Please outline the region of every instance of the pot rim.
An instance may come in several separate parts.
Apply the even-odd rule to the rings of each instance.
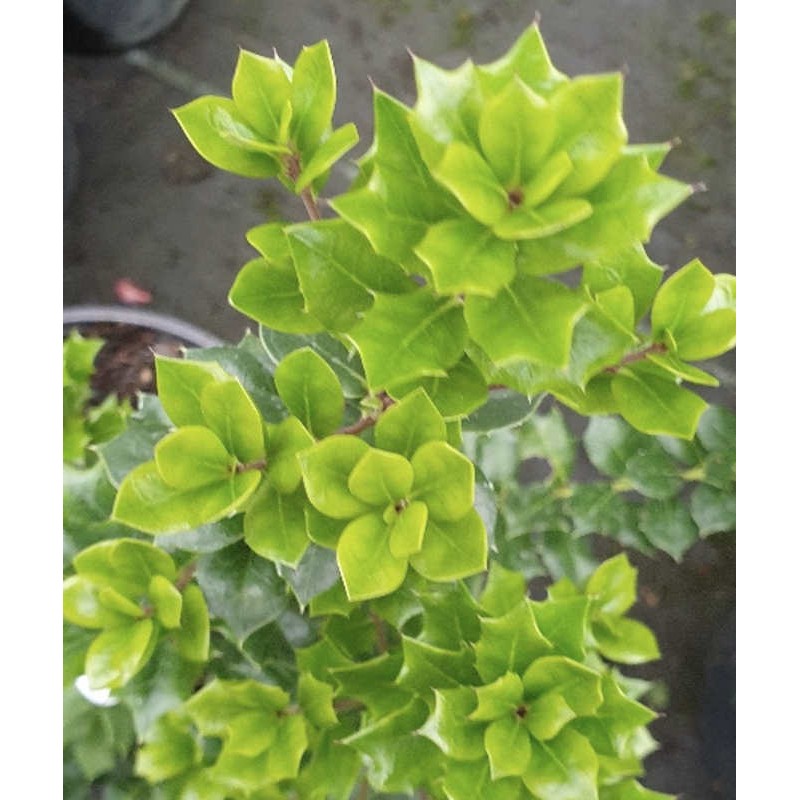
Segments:
[[[174,337],[196,347],[213,347],[225,345],[225,341],[215,335],[201,328],[174,316],[149,310],[120,306],[96,304],[68,306],[63,309],[63,322],[64,326],[106,322],[126,324],[151,329]]]

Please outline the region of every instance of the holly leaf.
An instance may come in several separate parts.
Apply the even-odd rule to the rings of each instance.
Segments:
[[[600,653],[610,660],[626,664],[643,664],[661,657],[657,642],[652,632],[642,623],[632,619],[608,615],[603,615],[594,622],[592,629]]]
[[[337,560],[349,601],[365,600],[391,593],[401,585],[405,577],[408,565],[408,558],[397,558],[392,554],[390,546],[390,529],[379,514],[372,513],[359,517],[347,526],[340,537],[337,547]]]
[[[556,367],[564,367],[568,364],[573,327],[586,307],[584,299],[561,284],[520,274],[511,284],[505,287],[493,298],[488,298],[470,295],[466,300],[465,315],[470,334],[495,363],[502,365],[526,358],[536,363]],[[504,325],[498,325],[497,320],[504,320]],[[541,324],[546,318],[547,324]]]
[[[543,800],[597,800],[598,796],[597,784],[598,758],[588,739],[566,727],[558,736],[546,743],[532,740],[532,754],[527,770],[522,779],[528,789],[534,796]]]
[[[282,110],[290,97],[291,85],[290,79],[277,59],[269,59],[241,48],[232,80],[232,97],[237,109],[251,127],[267,140],[277,143],[280,137],[280,121]]]
[[[270,485],[264,485],[254,497],[244,516],[244,532],[246,545],[263,558],[293,567],[297,566],[310,542],[307,536],[304,509],[306,502],[305,494],[301,489],[291,494],[283,494]]]
[[[311,433],[320,438],[333,432],[341,424],[344,410],[344,399],[341,386],[335,373],[321,357],[310,348],[306,347],[295,351],[284,358],[275,370],[275,382],[280,396],[291,413],[295,415]]]
[[[230,473],[225,480],[193,489],[181,490],[171,487],[163,480],[154,462],[148,462],[133,470],[124,480],[116,497],[111,519],[152,534],[161,534],[191,530],[205,524],[216,522],[240,509],[259,485],[261,478],[259,472]]]
[[[483,738],[484,724],[469,721],[468,716],[475,709],[475,693],[470,687],[460,686],[452,689],[434,689],[434,711],[419,732],[436,744],[449,758],[459,761],[470,761],[481,758],[485,752]]]
[[[290,98],[292,114],[289,130],[292,140],[296,143],[305,163],[319,145],[320,140],[330,126],[336,99],[336,78],[329,46],[325,39],[312,46],[303,48],[295,63],[292,76]]]
[[[290,226],[286,229],[302,293],[305,299],[307,311],[332,331],[349,331],[365,311],[371,307],[375,293],[393,295],[405,293],[414,288],[414,284],[395,263],[375,253],[366,238],[343,220],[325,220]]]
[[[246,263],[239,272],[229,292],[228,299],[231,306],[247,316],[266,326],[288,333],[298,334],[319,332],[324,326],[307,311],[306,304],[294,265],[291,261],[271,263],[261,257]]]
[[[501,617],[481,619],[481,638],[475,646],[476,660],[476,667],[482,679],[486,682],[494,681],[509,672],[522,674],[532,661],[551,651],[552,646],[539,629],[530,606],[526,600]]]
[[[252,128],[231,99],[218,96],[207,95],[173,110],[173,114],[194,148],[206,161],[223,170],[246,177],[263,178],[275,176],[280,168],[276,156],[286,149],[269,143],[256,131]]]
[[[651,435],[670,435],[686,439],[693,438],[700,418],[708,405],[702,398],[671,381],[629,369],[614,375],[611,384],[612,393],[618,405],[619,413],[635,428]]]
[[[694,521],[688,508],[677,498],[663,501],[649,501],[642,507],[640,515],[640,529],[653,545],[669,554],[674,560],[679,561],[690,547],[697,541],[699,534],[698,526]]]
[[[412,496],[426,504],[430,517],[437,522],[454,522],[462,519],[473,506],[475,477],[474,466],[468,458],[444,442],[426,442],[417,449],[411,459],[413,470],[413,489]]]
[[[333,435],[325,439],[298,455],[301,467],[305,487],[309,500],[316,509],[326,515],[335,519],[351,519],[370,510],[370,506],[354,496],[349,489],[348,482],[350,474],[360,460],[369,450],[369,445],[358,437],[343,435]]]
[[[370,388],[375,392],[394,384],[426,376],[445,376],[448,370],[461,358],[467,339],[467,330],[460,304],[453,299],[435,297],[430,291],[421,288],[413,292],[401,295],[376,295],[374,304],[350,333],[361,354]]]
[[[432,581],[448,581],[466,577],[485,570],[487,557],[487,536],[481,519],[476,510],[472,509],[461,519],[451,522],[429,519],[420,551],[410,557],[410,563],[418,573]]]
[[[259,557],[242,541],[214,553],[202,556],[198,560],[197,581],[203,591],[211,613],[225,622],[240,642],[244,641],[250,634],[279,617],[289,606],[284,584],[271,563]]]

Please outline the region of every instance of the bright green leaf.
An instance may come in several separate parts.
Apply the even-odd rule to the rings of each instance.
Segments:
[[[217,521],[241,508],[258,486],[261,478],[259,472],[231,473],[226,480],[190,490],[176,490],[166,484],[160,476],[154,462],[149,462],[133,470],[121,484],[114,506],[113,519],[152,534],[162,534],[193,529],[201,525]]]
[[[667,329],[674,330],[700,314],[711,296],[715,286],[714,276],[698,259],[694,259],[668,278],[659,289],[654,299],[651,314],[653,333],[657,336]]]
[[[148,591],[148,595],[154,606],[158,621],[167,629],[177,628],[180,624],[183,600],[180,592],[174,584],[161,575],[154,575],[151,579]]]
[[[560,284],[520,274],[512,284],[504,288],[493,298],[471,296],[467,298],[465,313],[470,333],[491,358],[499,365],[526,358],[538,363],[558,367],[567,365],[573,328],[584,309],[586,303],[578,294]],[[503,324],[498,326],[498,320],[503,320]]]
[[[467,339],[467,329],[459,302],[452,298],[437,298],[428,290],[421,288],[413,292],[401,295],[378,294],[372,307],[349,333],[361,353],[369,385],[374,392],[390,385],[425,376],[442,376],[461,358]]]
[[[471,508],[464,517],[454,522],[446,522],[429,519],[421,550],[410,557],[410,563],[418,573],[432,581],[450,581],[476,574],[486,569],[487,553],[488,548],[485,528],[478,512]]]
[[[348,488],[357,499],[371,506],[379,506],[384,507],[388,504],[398,503],[409,495],[415,475],[410,462],[398,454],[382,450],[370,449],[361,458],[350,473],[348,480]]]
[[[598,609],[604,613],[615,615],[621,615],[628,611],[636,600],[637,570],[631,566],[626,554],[622,553],[602,563],[593,574],[586,585],[586,592],[592,599]]]
[[[284,494],[289,494],[296,490],[302,480],[302,473],[297,455],[315,443],[305,426],[295,417],[287,417],[279,425],[265,425],[265,437],[267,442],[268,482],[278,491]]]
[[[101,633],[93,642],[87,651],[85,667],[90,686],[94,689],[108,688],[113,689],[123,687],[145,665],[151,654],[158,636],[158,630],[152,619],[143,619],[128,625],[111,628]]]
[[[201,395],[204,388],[213,383],[230,379],[228,375],[215,363],[198,363],[181,359],[156,356],[155,363],[158,394],[164,410],[175,425],[207,425],[201,409]]]
[[[200,399],[202,412],[207,425],[217,434],[227,449],[237,457],[241,463],[248,464],[261,460],[265,456],[262,421],[260,414],[252,400],[242,386],[237,380],[227,380],[211,384],[203,388]]]
[[[252,128],[269,141],[281,144],[279,135],[281,112],[290,95],[290,82],[284,70],[276,59],[270,59],[242,49],[239,54],[232,82],[232,97],[238,111]]]
[[[660,658],[660,652],[654,635],[643,623],[624,617],[613,617],[605,615],[593,624],[593,633],[600,653],[610,660],[626,664],[641,664]]]
[[[398,588],[405,577],[408,564],[407,559],[393,556],[389,545],[390,531],[380,514],[367,514],[351,522],[343,532],[337,546],[337,560],[348,597],[351,601],[364,600],[388,594]]]
[[[486,730],[484,740],[490,763],[492,778],[494,780],[510,776],[520,776],[525,773],[532,753],[530,736],[522,721],[513,715],[509,715],[490,723]]]
[[[281,398],[293,414],[317,437],[323,437],[331,433],[341,424],[344,407],[344,400],[340,383],[335,373],[321,357],[310,348],[302,348],[285,357],[275,371],[275,382]]]
[[[375,443],[381,449],[398,453],[406,458],[410,458],[423,444],[435,441],[444,441],[446,437],[446,428],[443,418],[423,389],[418,389],[391,406],[379,419],[375,427]]]
[[[161,477],[170,487],[180,490],[190,490],[222,481],[226,481],[231,473],[234,460],[216,434],[207,428],[190,424],[171,432],[156,445],[154,454],[156,466]]]
[[[468,458],[444,442],[426,442],[417,449],[411,459],[413,470],[413,497],[425,503],[428,508],[429,515],[438,522],[454,522],[461,519],[473,507],[475,477],[473,464]]]
[[[198,662],[204,662],[208,659],[210,626],[208,611],[203,593],[196,584],[191,584],[184,589],[180,623],[180,627],[176,634],[176,643],[181,656],[189,661]]]
[[[619,412],[628,422],[639,430],[652,435],[664,434],[691,440],[694,435],[700,418],[708,404],[700,397],[673,382],[631,370],[626,370],[614,376],[611,385],[613,395],[618,404]]]
[[[304,508],[306,501],[304,492],[300,490],[292,494],[283,494],[267,484],[254,497],[245,514],[244,521],[245,541],[250,548],[264,558],[294,567],[298,564],[309,544],[307,535]]]
[[[334,435],[323,440],[299,455],[305,488],[309,499],[313,506],[324,514],[337,519],[349,519],[371,510],[369,506],[353,496],[348,487],[348,478],[353,469],[359,461],[369,450],[369,445],[358,437],[343,435]]]
[[[557,737],[546,743],[532,741],[532,755],[526,773],[521,777],[529,791],[539,800],[598,800],[597,786],[598,760],[594,750],[588,740],[576,732],[566,728]]]
[[[324,40],[312,46],[303,48],[294,65],[291,88],[291,98],[292,116],[289,131],[302,156],[306,157],[316,149],[323,135],[330,125],[336,98],[336,76],[328,42]]]
[[[503,718],[512,719],[523,700],[524,688],[520,676],[514,672],[508,672],[491,683],[476,688],[477,706],[469,715],[469,720],[480,721],[491,721]]]
[[[444,221],[431,226],[421,243],[415,248],[415,252],[430,268],[436,290],[441,294],[453,294],[466,293],[492,297],[501,289],[513,280],[515,273],[515,249],[513,243],[499,240],[491,230],[468,218],[458,218]]]
[[[306,188],[314,181],[329,170],[335,162],[356,145],[359,139],[356,127],[353,123],[349,123],[335,130],[314,152],[312,157],[304,165],[295,185],[295,190],[299,192]]]

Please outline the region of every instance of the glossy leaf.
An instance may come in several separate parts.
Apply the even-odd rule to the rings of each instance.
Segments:
[[[289,99],[291,83],[284,70],[276,59],[270,59],[243,49],[239,53],[232,83],[232,97],[237,109],[249,124],[266,140],[277,143],[280,139],[280,119],[283,107]]]
[[[628,611],[636,599],[637,570],[630,565],[627,557],[624,553],[603,562],[592,575],[586,586],[586,592],[601,611],[608,614],[621,615]]]
[[[523,701],[524,688],[520,676],[513,672],[508,672],[493,682],[475,689],[477,705],[469,715],[469,720],[480,721],[492,721],[507,718],[511,719]]]
[[[413,497],[420,500],[426,504],[430,517],[438,522],[454,522],[461,519],[471,509],[474,502],[474,468],[472,462],[459,452],[444,442],[428,442],[416,450],[411,459],[413,470]]]
[[[594,750],[586,738],[567,728],[554,739],[546,743],[532,740],[532,755],[526,772],[522,777],[526,786],[534,796],[543,800],[598,800],[597,783],[598,761]]]
[[[562,697],[578,716],[592,715],[599,707],[603,699],[600,674],[577,662],[563,656],[554,655],[540,657],[526,669],[522,678],[526,696],[535,698],[554,693]]]
[[[707,403],[697,395],[672,382],[654,376],[638,374],[630,369],[613,376],[611,387],[613,395],[618,404],[619,412],[628,422],[639,430],[652,435],[670,435],[690,440],[694,435],[700,418],[707,407]]]
[[[337,546],[337,560],[348,597],[351,601],[364,600],[388,594],[400,586],[406,574],[408,563],[407,558],[397,558],[392,554],[389,543],[390,539],[390,531],[380,514],[367,514],[351,522],[343,532]]]
[[[392,296],[378,293],[372,307],[349,333],[361,353],[369,385],[374,392],[391,385],[423,376],[443,376],[461,358],[467,338],[467,330],[460,304],[453,299],[437,298],[423,288],[408,294]]]
[[[344,407],[344,399],[337,376],[324,360],[310,348],[303,348],[295,351],[282,360],[275,371],[275,381],[279,394],[289,410],[317,437],[323,437],[331,433],[341,424]]]
[[[485,570],[488,550],[486,533],[481,518],[473,508],[462,518],[454,522],[446,522],[429,518],[421,550],[410,557],[410,563],[418,573],[432,581],[447,581],[467,577]]]
[[[171,487],[162,480],[154,461],[139,466],[124,479],[116,498],[112,518],[153,535],[190,530],[199,526],[219,520],[241,508],[260,483],[261,478],[258,472],[230,473],[226,480],[189,490],[178,490]]]
[[[341,220],[326,220],[295,225],[286,229],[300,284],[308,312],[318,319],[331,331],[350,331],[363,312],[372,306],[375,293],[395,294],[408,292],[415,286],[396,264],[376,254],[362,234]]]
[[[262,424],[262,419],[258,410],[252,400],[237,380],[227,380],[211,384],[203,388],[200,400],[202,413],[207,424],[219,437],[229,452],[233,453],[241,463],[248,464],[263,459],[265,455]]]
[[[389,408],[379,419],[375,427],[375,441],[378,448],[400,454],[406,458],[410,458],[423,445],[429,442],[444,441],[446,437],[446,428],[443,418],[423,389],[417,389]]]
[[[300,152],[304,155],[314,151],[323,135],[330,125],[336,98],[336,78],[328,42],[323,40],[312,46],[303,48],[294,65],[291,87],[291,98],[292,116],[289,131]]]
[[[203,592],[196,584],[191,584],[184,589],[180,620],[180,626],[175,638],[176,644],[179,652],[184,659],[194,662],[204,662],[208,659],[210,626],[208,610]]]
[[[254,497],[245,514],[244,521],[245,542],[251,549],[264,558],[293,567],[297,566],[310,542],[307,536],[304,509],[306,501],[304,492],[300,490],[292,494],[282,494],[271,486],[264,486]]]
[[[562,285],[522,275],[491,299],[472,296],[467,297],[465,314],[470,333],[491,358],[500,366],[523,358],[551,366],[567,366],[573,327],[584,308],[584,300]],[[506,323],[501,326],[496,323],[500,318]]]
[[[297,455],[314,444],[314,440],[304,425],[295,417],[286,417],[279,425],[265,425],[265,437],[267,442],[268,466],[267,480],[277,491],[286,494],[294,492],[301,483],[302,474]]]
[[[236,378],[255,405],[266,422],[280,422],[285,415],[283,406],[279,399],[270,373],[268,356],[258,338],[248,331],[237,345],[194,349],[189,349],[184,353],[187,359],[204,363],[215,362],[226,371],[228,380],[232,377]]]
[[[491,297],[513,280],[515,273],[515,250],[512,242],[503,241],[495,237],[491,230],[466,217],[442,222],[430,227],[425,237],[415,249],[416,254],[425,262],[431,271],[435,288],[441,294],[452,294],[467,293]],[[501,209],[506,202],[501,192]]]
[[[662,501],[650,501],[643,506],[641,513],[640,522],[641,530],[652,544],[671,555],[673,559],[680,560],[688,549],[696,542],[699,534],[698,528],[692,517],[688,508],[677,499]]]
[[[484,725],[480,723],[471,723],[467,718],[475,706],[475,695],[469,687],[457,687],[459,688],[434,690],[435,703],[433,713],[419,732],[433,741],[448,757],[461,761],[470,761],[480,758],[485,752],[483,739]]]
[[[526,772],[532,753],[531,739],[527,730],[522,722],[512,714],[490,723],[485,732],[485,745],[491,768],[492,779],[496,780],[508,776],[521,776]]]
[[[593,633],[597,643],[599,652],[612,661],[627,664],[639,664],[651,661],[660,657],[658,645],[652,632],[643,624],[635,620],[623,617],[613,617],[605,616],[594,624]]]
[[[284,585],[273,565],[258,556],[243,543],[237,543],[215,553],[202,556],[198,561],[197,581],[205,596],[210,613],[224,621],[240,642],[247,636],[280,616],[289,607]]]
[[[299,455],[305,488],[309,499],[313,506],[327,516],[337,519],[350,519],[371,509],[369,505],[353,496],[348,486],[348,479],[355,466],[370,448],[364,441],[356,437],[343,435],[334,435],[325,439]]]
[[[522,674],[531,662],[550,651],[551,645],[538,628],[531,609],[527,602],[522,602],[500,618],[481,619],[481,637],[475,648],[477,669],[484,681],[491,682],[511,671]]]
[[[398,503],[409,495],[415,475],[411,463],[400,455],[382,450],[370,449],[360,459],[351,472],[348,479],[348,487],[351,493],[361,501],[371,506],[379,506],[384,507],[388,504]]]
[[[655,336],[667,329],[674,330],[700,314],[714,290],[714,276],[699,260],[695,259],[683,267],[667,279],[660,288],[654,300],[651,315],[653,330]]]
[[[572,161],[574,169],[557,190],[558,196],[572,196],[586,192],[598,184],[610,170],[627,138],[627,133],[622,117],[622,76],[618,73],[603,75],[581,76],[561,85],[554,93],[551,99],[551,105],[557,128],[556,139],[558,146],[566,151]]]
[[[390,395],[397,399],[403,398],[418,387],[424,390],[439,412],[445,420],[460,419],[482,407],[488,398],[488,390],[486,382],[478,369],[468,358],[464,357],[450,369],[445,377],[422,378],[407,384],[394,385],[390,387]]]
[[[323,324],[306,311],[306,300],[301,290],[296,271],[292,262],[270,263],[261,257],[247,262],[240,270],[229,292],[229,302],[237,310],[260,323],[287,333],[313,333],[323,329]]]
[[[155,360],[157,385],[159,397],[164,410],[175,425],[205,425],[206,421],[201,408],[201,395],[206,386],[221,381],[228,380],[229,376],[215,363],[201,363],[178,359],[157,356]]]
[[[328,171],[333,165],[337,161],[357,144],[359,136],[354,123],[348,123],[335,131],[321,143],[304,166],[295,184],[295,190],[299,192],[306,188],[314,181]]]
[[[107,688],[112,689],[123,687],[137,672],[141,671],[151,654],[159,633],[152,619],[143,619],[128,625],[111,628],[101,633],[92,643],[87,651],[85,668],[91,689]]]
[[[245,177],[262,178],[274,176],[278,171],[278,163],[275,156],[281,149],[270,145],[254,130],[250,127],[232,100],[222,97],[207,95],[173,110],[174,115],[189,140],[200,155],[216,167]]]
[[[208,428],[193,425],[183,427],[167,435],[156,445],[154,454],[156,466],[161,477],[170,487],[180,490],[190,490],[221,481],[226,481],[231,473],[234,459],[217,436]]]
[[[542,159],[550,149],[555,135],[556,119],[551,105],[538,95],[516,75],[503,90],[487,101],[481,112],[479,131],[481,147],[503,185],[509,188],[520,186],[530,180]]]

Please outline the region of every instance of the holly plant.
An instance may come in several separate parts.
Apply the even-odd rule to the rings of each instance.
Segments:
[[[357,176],[348,190],[333,198],[322,195],[330,173],[359,140],[354,124],[332,127],[337,82],[327,41],[303,49],[294,64],[242,50],[228,97],[204,96],[173,111],[193,146],[212,165],[250,179],[275,179],[302,201],[306,222],[266,221],[246,233],[255,253],[234,280],[228,300],[259,326],[237,345],[187,350],[182,358],[155,357],[158,396],[144,396],[120,433],[95,445],[98,462],[65,492],[65,681],[71,718],[92,738],[65,737],[70,773],[123,796],[189,800],[315,800],[402,796],[445,800],[668,800],[645,785],[645,758],[654,750],[647,682],[626,675],[625,668],[660,658],[655,636],[630,613],[637,596],[637,572],[624,551],[600,564],[593,559],[586,534],[611,535],[619,544],[680,558],[697,537],[733,528],[733,417],[691,388],[717,385],[705,362],[734,346],[736,281],[693,260],[667,277],[645,252],[654,225],[695,190],[659,171],[672,144],[630,144],[622,115],[623,78],[619,73],[570,77],[556,69],[534,24],[495,62],[446,70],[414,56],[417,101],[412,108],[374,88],[374,141],[356,161]],[[580,442],[601,479],[584,485],[574,477],[578,442],[564,420],[589,418]],[[547,460],[550,475],[539,483],[525,480],[519,465],[532,457]],[[551,575],[546,595],[533,600],[528,579]],[[75,351],[84,373],[94,354]]]

